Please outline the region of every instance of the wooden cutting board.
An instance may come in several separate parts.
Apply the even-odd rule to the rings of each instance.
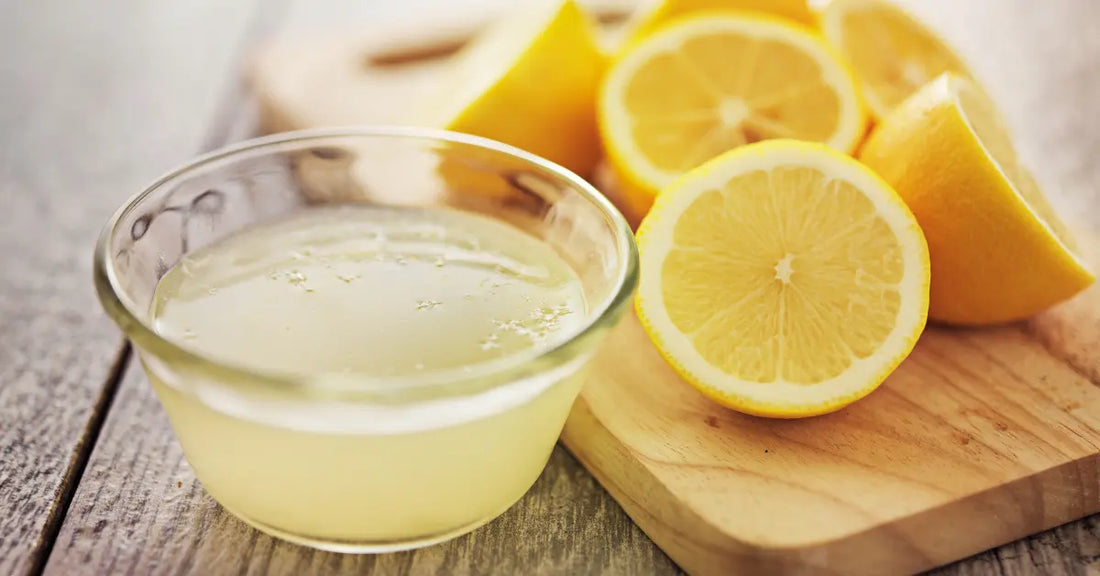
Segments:
[[[632,313],[609,338],[572,412],[561,439],[614,496],[645,532],[687,571],[696,574],[899,574],[931,568],[1100,510],[1100,289],[1094,289],[1029,322],[986,330],[928,329],[910,358],[872,396],[836,414],[799,421],[774,421],[745,416],[717,407],[688,386],[660,359]],[[427,27],[421,22],[353,33],[279,40],[255,56],[248,80],[260,103],[263,126],[272,131],[342,124],[403,123],[407,104],[433,84],[447,57],[482,21],[480,15]],[[612,1],[601,12],[611,20],[622,14]]]

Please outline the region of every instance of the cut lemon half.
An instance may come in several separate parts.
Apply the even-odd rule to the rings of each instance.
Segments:
[[[946,74],[913,95],[876,127],[860,152],[860,158],[894,187],[915,214],[927,237],[932,257],[931,319],[954,324],[977,325],[1005,322],[1025,318],[1079,292],[1096,279],[1075,250],[1075,242],[1029,172],[1020,163],[1006,127],[984,92],[964,77]]]
[[[910,95],[943,72],[951,71],[968,76],[972,76],[964,63],[947,44],[917,20],[891,3],[881,0],[831,0],[822,9],[820,17],[822,31],[826,38],[844,54],[860,81],[865,102],[876,120],[883,117]]]
[[[925,326],[929,284],[929,259],[926,243],[916,220],[890,186],[857,161],[820,144],[780,140],[743,147],[709,161],[663,191],[638,231],[642,275],[636,305],[642,324],[658,349],[682,377],[712,400],[748,414],[789,418],[834,412],[873,391],[910,352]]]
[[[863,134],[864,118],[855,82],[836,54],[817,36],[802,26],[758,16],[711,13],[691,16],[661,29],[620,56],[608,72],[599,97],[598,110],[601,134],[624,199],[627,216],[637,221],[649,207],[658,191],[684,173],[727,150],[764,139],[789,138],[823,142],[839,151],[851,152]]]
[[[456,55],[449,79],[444,81],[424,106],[423,116],[429,124],[497,140],[545,157],[583,176],[589,176],[601,156],[595,117],[595,99],[606,64],[605,58],[598,46],[592,22],[572,0],[524,2],[519,11],[496,22]]]
[[[653,0],[639,7],[627,25],[625,46],[650,34],[674,19],[696,12],[721,10],[755,12],[773,15],[806,25],[815,25],[815,17],[806,0]]]

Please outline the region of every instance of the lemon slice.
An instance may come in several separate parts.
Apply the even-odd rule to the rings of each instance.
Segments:
[[[861,159],[893,185],[915,214],[927,237],[932,257],[930,318],[947,323],[973,325],[999,323],[1027,317],[1079,292],[1094,281],[1094,277],[1075,250],[1075,242],[1028,171],[1020,163],[1006,128],[984,92],[965,78],[947,73],[912,96],[876,127],[861,151]]]
[[[598,47],[592,23],[572,0],[524,2],[521,10],[496,22],[458,53],[449,80],[443,82],[425,105],[427,123],[493,139],[539,154],[583,176],[589,176],[601,155],[594,110],[598,85],[606,66],[605,58]]]
[[[730,149],[761,140],[776,138],[791,138],[823,142],[841,151],[851,151],[863,134],[864,118],[853,78],[829,47],[806,28],[778,20],[755,16],[709,13],[686,18],[661,29],[621,55],[609,71],[600,94],[598,107],[601,135],[624,196],[626,214],[636,220],[647,211],[657,191],[685,172]]]
[[[742,147],[709,161],[663,191],[638,231],[642,278],[636,304],[644,329],[678,373],[708,397],[730,408],[752,414],[786,418],[816,415],[839,409],[873,391],[910,352],[925,325],[929,284],[928,250],[916,220],[893,190],[864,165],[821,144],[779,140]]]
[[[638,8],[631,20],[627,23],[626,44],[639,40],[675,19],[695,12],[723,10],[757,12],[773,15],[806,25],[815,25],[815,17],[806,0],[654,0]]]
[[[951,71],[968,76],[972,76],[964,63],[944,41],[904,11],[883,0],[832,0],[821,10],[821,29],[826,38],[841,50],[860,80],[864,98],[874,118],[879,119],[921,87],[944,72]]]

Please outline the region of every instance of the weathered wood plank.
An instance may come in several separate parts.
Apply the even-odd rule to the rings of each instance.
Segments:
[[[1100,572],[1100,516],[1093,516],[984,553],[932,572],[930,576],[1049,576],[1053,575],[1080,576],[1092,576]]]
[[[0,574],[36,573],[43,561],[90,448],[86,441],[99,425],[114,386],[105,385],[122,342],[95,302],[91,282],[91,251],[100,225],[119,202],[200,145],[204,125],[194,120],[210,116],[238,37],[250,11],[251,3],[193,2],[153,10],[141,0],[104,3],[54,2],[4,2],[0,7],[0,193],[4,224],[0,228],[0,347]]]

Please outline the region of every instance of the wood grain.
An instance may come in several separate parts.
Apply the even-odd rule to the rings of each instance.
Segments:
[[[434,573],[450,567],[458,573],[543,573],[672,574],[679,570],[637,530],[615,503],[570,456],[558,449],[541,481],[519,505],[495,523],[453,543],[410,553],[373,559],[326,554],[274,541],[241,525],[219,509],[195,482],[143,377],[134,370],[123,383],[62,530],[47,571],[59,574],[133,573],[223,574],[250,573]],[[1059,205],[1073,209],[1081,220],[1095,219],[1100,205],[1095,191],[1100,189],[1100,171],[1090,163],[1100,150],[1098,121],[1091,103],[1100,89],[1100,53],[1094,32],[1097,4],[1072,0],[1052,0],[1037,14],[1028,0],[984,0],[958,5],[948,0],[905,3],[948,35],[981,72],[1026,143],[1021,146]],[[938,575],[1086,574],[1100,572],[1100,519],[1093,517],[999,548],[937,571]],[[288,30],[384,21],[379,3],[346,0],[295,3],[291,6]],[[1011,58],[1002,56],[1006,37],[1023,37],[1034,53],[1012,46]],[[424,13],[432,0],[406,0],[403,8]],[[1086,352],[1092,337],[1084,332],[1072,338]],[[1049,111],[1041,107],[1044,98],[1056,103]],[[391,3],[386,18],[402,11]],[[1045,334],[1039,326],[1027,330]]]
[[[0,230],[0,351],[0,574],[36,573],[43,562],[114,388],[107,383],[122,341],[99,310],[91,289],[91,251],[100,226],[123,199],[200,146],[204,130],[194,119],[210,116],[236,37],[250,8],[247,3],[194,2],[168,10],[146,11],[141,0],[104,3],[8,2],[0,4],[0,187],[3,222]],[[203,40],[196,42],[196,26],[202,24]]]

